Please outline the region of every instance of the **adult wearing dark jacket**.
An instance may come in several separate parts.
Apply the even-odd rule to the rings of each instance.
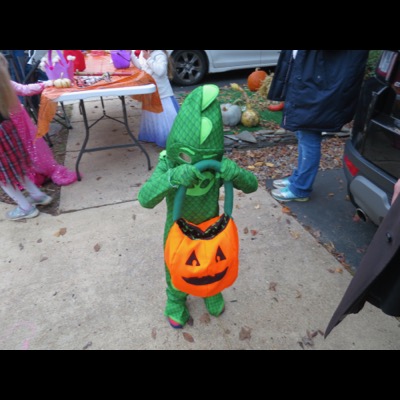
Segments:
[[[268,96],[269,100],[286,102],[283,113],[282,127],[295,133],[298,140],[298,165],[290,177],[273,181],[274,189],[271,196],[280,201],[308,201],[319,168],[321,153],[322,132],[339,132],[345,124],[350,122],[354,116],[362,84],[369,50],[282,50]]]

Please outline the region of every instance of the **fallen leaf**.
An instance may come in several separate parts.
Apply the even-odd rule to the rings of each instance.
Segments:
[[[318,335],[318,331],[311,331],[313,332],[307,331],[307,334],[309,338],[314,338]]]
[[[275,164],[270,163],[266,163],[265,165],[270,168],[274,168],[275,166]]]
[[[343,274],[341,273],[343,273],[343,269],[339,268],[338,268],[334,271],[337,273]]]
[[[67,229],[65,228],[61,228],[59,231],[54,234],[54,236],[58,237],[63,236],[67,233]]]
[[[302,295],[300,291],[298,290],[295,291],[297,292],[296,299],[298,299],[302,298]]]
[[[42,257],[40,260],[40,262],[43,262],[48,260],[48,257]]]
[[[200,318],[200,323],[206,324],[208,325],[211,321],[210,315],[207,313],[203,314]]]
[[[307,336],[302,338],[302,343],[306,346],[312,347],[314,346],[314,342],[312,338],[310,338]]]
[[[245,229],[244,227],[243,233],[247,235],[249,233],[249,229],[246,227]]]
[[[282,208],[282,212],[288,214],[292,213],[291,212],[290,208],[286,207],[288,206],[283,206]]]
[[[332,269],[328,269],[328,272],[332,274],[336,273],[334,272],[336,271]]]
[[[101,248],[102,247],[98,244],[97,243],[94,247],[94,251],[97,252],[99,252]]]
[[[256,236],[258,233],[258,231],[256,230],[251,230],[251,234],[252,236]]]
[[[299,232],[291,231],[290,232],[291,236],[295,239],[299,239],[300,235],[301,236]]]
[[[325,247],[331,252],[333,252],[335,249],[335,247],[333,243],[331,242],[327,243],[326,242]]]
[[[194,342],[194,340],[193,336],[188,333],[184,332],[183,335],[184,339],[189,342],[192,343]]]
[[[270,282],[269,286],[269,290],[272,291],[276,292],[277,283],[275,282]]]
[[[88,349],[93,345],[92,342],[88,342],[83,348],[83,350],[87,350]]]
[[[251,334],[252,330],[250,328],[246,327],[242,327],[240,332],[239,334],[239,338],[241,341],[249,339],[251,339]]]
[[[318,231],[314,231],[313,236],[316,238],[320,238],[321,236],[321,231],[317,230]]]

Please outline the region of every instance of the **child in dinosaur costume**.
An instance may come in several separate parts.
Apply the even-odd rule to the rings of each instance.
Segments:
[[[245,193],[255,192],[258,188],[258,181],[252,173],[239,167],[236,163],[223,156],[224,152],[224,138],[222,116],[218,100],[219,88],[214,85],[205,85],[197,88],[188,95],[177,116],[167,141],[166,150],[160,154],[159,161],[152,175],[140,190],[138,197],[140,203],[143,207],[151,209],[158,205],[165,197],[167,204],[167,216],[164,234],[164,246],[173,222],[174,199],[178,188],[182,185],[187,188],[181,216],[194,224],[199,224],[219,215],[219,203],[220,189],[224,182],[231,181],[235,189],[239,189]],[[167,288],[167,299],[165,314],[171,326],[175,329],[182,329],[191,317],[186,305],[187,294],[180,291],[173,287],[169,270],[165,265]],[[204,298],[206,308],[211,315],[218,317],[226,309],[222,292],[212,297]],[[200,172],[194,165],[203,160],[215,160],[221,163],[220,172],[210,171]]]

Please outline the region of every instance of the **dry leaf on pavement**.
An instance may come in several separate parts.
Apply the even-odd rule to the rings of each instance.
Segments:
[[[67,229],[65,228],[61,228],[59,231],[54,234],[54,236],[58,237],[63,236],[67,233]]]

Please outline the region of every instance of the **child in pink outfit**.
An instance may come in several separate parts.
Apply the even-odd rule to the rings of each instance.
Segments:
[[[22,141],[32,160],[32,168],[28,176],[34,183],[40,186],[50,179],[57,185],[62,186],[71,184],[77,181],[77,174],[58,164],[55,160],[51,150],[43,138],[36,139],[37,128],[22,105],[19,110],[15,110],[10,117],[16,127]],[[53,81],[23,85],[11,80],[11,84],[18,96],[34,96],[42,93],[46,86],[51,86]]]
[[[52,81],[27,85],[22,85],[12,81],[9,72],[7,59],[0,52],[0,186],[7,195],[17,203],[17,207],[6,214],[6,218],[14,221],[23,219],[34,218],[40,214],[37,205],[48,205],[53,201],[52,197],[41,191],[35,181],[39,176],[43,180],[50,177],[54,180],[58,178],[60,183],[67,184],[77,180],[76,173],[71,173],[62,166],[57,165],[44,139],[35,140],[36,128],[17,96],[21,96],[40,94],[48,86],[52,85]],[[22,192],[22,188],[26,190],[28,197]]]

